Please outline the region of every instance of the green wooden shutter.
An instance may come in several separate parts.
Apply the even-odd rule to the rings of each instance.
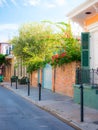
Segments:
[[[81,35],[82,49],[81,60],[81,64],[82,68],[86,68],[89,69],[89,34],[87,31],[86,33],[82,33]]]
[[[89,42],[90,44],[89,40],[90,34],[87,32],[83,33],[81,35],[81,43],[82,47],[81,56],[81,60],[82,74],[82,82],[85,83],[89,83],[90,81],[90,75],[89,62]]]

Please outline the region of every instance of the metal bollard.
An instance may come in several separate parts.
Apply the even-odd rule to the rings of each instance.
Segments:
[[[26,78],[26,80],[28,87],[28,97],[30,94],[30,83],[29,78]]]
[[[28,82],[28,97],[30,94],[30,82]]]
[[[16,90],[17,88],[17,76],[16,78]]]
[[[92,69],[92,86],[94,89],[94,77],[95,73],[94,75],[94,69]]]
[[[11,88],[12,86],[12,77],[11,79]]]
[[[84,105],[83,92],[83,85],[81,83],[80,90],[80,94],[81,106],[81,110],[80,114],[81,118],[81,122],[85,121],[84,120]]]
[[[38,84],[39,90],[39,102],[41,99],[41,83]]]

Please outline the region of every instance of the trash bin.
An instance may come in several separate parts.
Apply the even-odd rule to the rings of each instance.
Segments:
[[[11,78],[11,82],[16,82],[16,79],[18,79],[18,76],[12,76]]]
[[[17,81],[19,81],[19,84],[27,84],[27,77],[23,77]]]

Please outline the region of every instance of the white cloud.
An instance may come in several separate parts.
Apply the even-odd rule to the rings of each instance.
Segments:
[[[26,6],[30,5],[31,6],[35,6],[39,4],[40,2],[40,0],[24,0],[24,5]]]
[[[10,6],[9,2],[6,0],[0,0],[0,7],[4,6],[5,5]],[[17,0],[9,0],[14,4],[12,5],[18,6],[17,2],[15,1]]]
[[[9,30],[17,30],[19,28],[18,24],[0,24],[0,31]]]
[[[62,6],[66,4],[67,3],[66,0],[55,0],[55,3],[60,6]]]
[[[46,2],[48,3],[45,2],[43,5],[47,8],[53,8],[57,6],[53,3],[50,3]]]
[[[16,0],[11,0],[12,3],[16,6],[18,6],[16,2]]]
[[[48,9],[49,8],[53,8],[56,7],[55,4],[47,4]]]
[[[7,0],[0,0],[0,6],[3,6],[5,4],[8,6]]]
[[[53,8],[59,6],[64,6],[68,3],[67,2],[66,0],[54,0],[48,1],[48,0],[42,4],[44,5],[44,6],[48,8]]]
[[[2,0],[0,0],[0,7],[2,4]]]

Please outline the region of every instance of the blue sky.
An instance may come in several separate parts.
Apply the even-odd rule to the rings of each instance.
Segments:
[[[85,1],[86,0],[0,0],[0,42],[4,42],[12,38],[12,36],[16,35],[18,29],[21,24],[31,22],[39,22],[45,20],[49,20],[55,22],[62,21],[66,22],[67,21],[66,14],[81,3]]]

